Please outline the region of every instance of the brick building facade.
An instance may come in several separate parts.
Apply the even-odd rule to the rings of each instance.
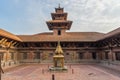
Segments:
[[[63,49],[66,63],[69,62],[101,62],[105,61],[114,62],[119,62],[120,60],[120,28],[117,29],[110,32],[106,34],[97,32],[67,32],[65,31],[70,30],[72,23],[72,21],[68,20],[67,21],[67,17],[68,13],[64,12],[64,8],[61,8],[60,6],[57,8],[55,8],[55,13],[51,13],[52,19],[53,20],[47,21],[46,21],[48,28],[54,32],[51,32],[41,33],[30,35],[15,35],[4,30],[0,29],[0,53],[2,56],[2,64],[3,68],[5,66],[15,65],[18,63],[23,63],[38,62],[43,63],[48,62],[52,62],[53,56],[54,55],[58,40],[60,43]]]

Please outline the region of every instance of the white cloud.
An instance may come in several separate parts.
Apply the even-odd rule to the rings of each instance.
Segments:
[[[54,8],[58,6],[59,3],[61,3],[61,7],[63,7],[65,8],[65,12],[68,12],[68,19],[73,21],[73,25],[72,26],[71,31],[89,31],[104,32],[108,32],[114,29],[119,27],[120,25],[120,5],[120,0],[24,0],[14,0],[14,4],[15,2],[19,7],[22,3],[26,3],[25,7],[24,5],[25,12],[22,14],[26,14],[23,17],[17,20],[16,21],[16,26],[21,26],[19,25],[23,26],[18,28],[21,30],[23,30],[24,26],[26,31],[25,33],[34,33],[49,31],[48,30],[47,26],[45,22],[46,21],[51,19],[51,17],[50,13],[53,12],[54,12]],[[28,29],[28,32],[27,31]]]
[[[74,22],[72,28],[71,32],[72,31],[88,31],[107,32],[120,26],[120,19],[119,21],[120,17],[119,15],[120,13],[120,0],[108,0],[110,1],[106,0],[70,0],[68,1],[70,2],[66,1],[67,4],[65,4],[68,12],[69,12],[70,16],[69,14],[69,19],[73,20]]]

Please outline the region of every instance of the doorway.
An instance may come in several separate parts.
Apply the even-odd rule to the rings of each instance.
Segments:
[[[92,52],[92,59],[96,59],[96,52]]]

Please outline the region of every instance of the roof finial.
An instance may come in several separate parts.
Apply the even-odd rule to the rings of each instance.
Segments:
[[[59,40],[55,51],[56,54],[63,54],[63,52],[62,48],[60,44],[60,42]]]
[[[58,8],[60,8],[60,4],[59,2]]]

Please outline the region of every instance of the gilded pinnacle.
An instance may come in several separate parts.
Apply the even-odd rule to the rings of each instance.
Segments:
[[[63,50],[62,50],[59,40],[58,43],[57,47],[55,51],[56,54],[63,54]]]

